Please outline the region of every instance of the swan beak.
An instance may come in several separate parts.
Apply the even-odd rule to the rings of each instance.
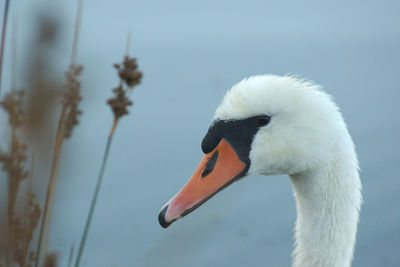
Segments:
[[[199,165],[193,175],[182,189],[171,199],[164,206],[161,210],[158,217],[160,225],[164,228],[166,228],[176,220],[188,214],[197,208],[221,190],[223,189],[239,178],[244,176],[243,172],[246,170],[246,164],[240,160],[234,148],[223,137],[215,149],[203,157]]]

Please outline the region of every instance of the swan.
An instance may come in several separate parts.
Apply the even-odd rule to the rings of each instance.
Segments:
[[[259,174],[265,175],[288,174],[290,178],[296,203],[297,218],[295,223],[294,240],[294,250],[292,256],[292,265],[296,267],[350,267],[352,262],[362,198],[358,162],[355,147],[339,108],[321,87],[313,82],[294,76],[259,75],[250,77],[239,82],[228,91],[216,111],[210,127],[202,142],[202,149],[205,154],[193,175],[180,191],[163,206],[158,217],[160,225],[165,228],[178,219],[190,213],[220,191],[243,177]]]

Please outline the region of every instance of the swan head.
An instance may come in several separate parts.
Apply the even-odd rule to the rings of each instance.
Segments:
[[[205,154],[197,169],[187,183],[160,211],[159,220],[161,226],[167,227],[174,221],[186,215],[201,205],[221,190],[242,177],[259,174],[295,174],[317,168],[337,155],[336,150],[341,147],[338,143],[349,139],[346,127],[339,110],[332,100],[330,96],[321,90],[320,86],[308,81],[291,76],[260,75],[245,79],[233,86],[226,94],[216,111],[210,127],[202,142],[202,149]]]

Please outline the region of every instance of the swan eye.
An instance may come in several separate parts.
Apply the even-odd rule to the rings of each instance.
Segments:
[[[264,126],[268,124],[270,120],[270,117],[266,115],[262,116],[257,117],[256,122],[257,126],[259,127]]]

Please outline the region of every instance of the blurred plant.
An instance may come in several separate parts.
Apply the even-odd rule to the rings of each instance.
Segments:
[[[6,244],[7,266],[10,266],[10,254],[13,253],[13,260],[21,266],[39,265],[42,245],[45,253],[47,244],[51,213],[51,204],[53,199],[54,183],[57,175],[58,163],[63,141],[71,136],[74,128],[78,123],[78,116],[82,113],[78,106],[81,99],[79,76],[82,70],[81,66],[75,64],[77,49],[78,36],[83,0],[78,0],[78,8],[70,66],[65,75],[66,79],[65,85],[61,87],[51,74],[52,66],[49,64],[53,62],[49,52],[55,42],[59,24],[54,18],[46,13],[39,14],[39,18],[37,38],[30,47],[32,59],[28,61],[29,77],[29,84],[30,90],[25,104],[22,100],[24,92],[15,90],[15,77],[16,53],[13,53],[13,88],[1,103],[3,107],[9,115],[9,123],[11,127],[11,136],[9,153],[0,149],[0,162],[5,172],[9,174],[8,183],[9,187],[7,217],[7,240]],[[40,207],[35,201],[34,194],[30,191],[25,207],[24,218],[17,217],[14,210],[20,183],[29,176],[23,167],[27,158],[26,153],[27,148],[16,133],[16,129],[24,124],[24,135],[34,150],[40,149],[44,151],[52,146],[47,141],[52,139],[49,133],[52,127],[48,123],[53,114],[54,102],[61,96],[61,108],[53,150],[45,204],[41,224],[36,253],[31,251],[28,256],[29,243],[32,239],[34,230],[40,217]],[[4,18],[0,52],[0,65],[2,62],[2,55],[4,48],[6,17]],[[46,256],[46,265],[54,266],[55,257]],[[9,0],[6,0],[5,14],[8,14]],[[22,116],[22,104],[27,112]],[[0,86],[1,84],[1,65],[0,67]],[[12,47],[16,51],[16,42]],[[56,93],[61,89],[61,94]]]
[[[40,217],[41,213],[40,208],[38,204],[35,200],[35,196],[32,192],[28,192],[28,198],[26,204],[26,212],[25,217],[22,222],[18,217],[14,216],[13,221],[12,228],[14,239],[12,243],[12,247],[14,252],[13,255],[14,260],[22,267],[33,266],[33,263],[37,260],[34,256],[34,251],[30,251],[28,254],[29,249],[29,245],[33,237],[33,233],[36,227]]]
[[[11,90],[0,103],[0,105],[8,114],[11,131],[10,149],[8,153],[0,149],[0,161],[2,168],[8,175],[8,189],[7,230],[7,265],[10,266],[10,254],[12,254],[12,259],[22,267],[30,266],[35,259],[32,257],[28,257],[29,245],[33,236],[33,232],[36,227],[41,211],[39,205],[35,200],[35,196],[30,190],[27,194],[27,199],[25,205],[24,217],[20,219],[15,210],[16,202],[21,182],[29,177],[29,172],[25,170],[24,166],[27,159],[26,151],[27,147],[21,140],[18,134],[18,131],[24,123],[24,118],[23,99],[25,94],[23,90]],[[31,168],[31,176],[33,172],[33,165]]]
[[[33,176],[33,158],[30,172],[25,169],[27,158],[27,137],[26,133],[27,125],[30,120],[30,112],[28,103],[32,103],[32,94],[27,95],[25,90],[16,90],[17,70],[16,72],[17,52],[17,28],[15,22],[13,26],[12,37],[12,84],[11,89],[0,102],[0,105],[8,116],[8,123],[11,130],[8,152],[0,149],[0,163],[4,171],[7,175],[8,191],[7,219],[6,262],[7,266],[11,266],[13,261],[23,267],[32,266],[35,260],[34,251],[29,251],[30,244],[33,238],[33,233],[37,225],[41,212],[39,205],[35,199],[35,195],[31,189],[31,183],[26,193],[23,213],[17,211],[17,200],[23,200],[18,197],[21,184],[31,173],[31,182]],[[42,97],[39,100],[42,106],[48,106],[47,99]],[[42,69],[35,65],[33,69]],[[35,77],[43,77],[36,74]]]
[[[63,89],[62,107],[58,121],[58,125],[56,135],[56,139],[54,145],[53,152],[50,175],[47,190],[44,208],[43,217],[42,215],[40,230],[37,247],[37,257],[38,259],[36,267],[39,264],[43,240],[47,246],[48,234],[48,226],[50,223],[51,205],[54,195],[55,180],[57,175],[60,155],[63,143],[63,141],[71,136],[73,129],[79,122],[78,117],[82,113],[78,106],[78,105],[81,100],[80,89],[80,83],[77,79],[81,72],[82,66],[71,64],[65,75],[66,77],[66,83]],[[46,252],[47,247],[43,250]]]
[[[49,151],[51,146],[49,140],[53,138],[50,133],[48,135],[43,129],[52,127],[54,122],[53,114],[54,114],[57,102],[58,92],[60,90],[61,84],[58,77],[53,74],[54,63],[57,62],[50,51],[55,50],[60,29],[60,22],[55,18],[47,13],[39,13],[37,20],[35,38],[29,46],[30,48],[29,59],[23,63],[28,66],[28,71],[27,75],[29,87],[26,108],[26,127],[25,132],[30,142],[35,143],[47,143],[46,147]],[[34,147],[35,150],[39,148]]]
[[[17,131],[23,123],[23,98],[24,92],[21,90],[13,90],[8,93],[0,103],[0,106],[5,110],[8,115],[8,119],[11,130],[10,147],[8,153],[0,148],[0,162],[2,165],[2,169],[7,173],[8,191],[7,225],[7,249],[6,253],[7,261],[9,265],[11,244],[14,243],[13,229],[14,209],[19,187],[21,182],[28,177],[28,173],[23,166],[26,160],[26,146],[20,139],[17,134]]]
[[[60,155],[64,140],[70,138],[74,128],[79,122],[78,118],[82,113],[78,106],[82,98],[80,90],[81,84],[78,79],[78,78],[84,68],[80,65],[76,65],[75,62],[77,51],[78,36],[82,12],[83,0],[78,0],[77,16],[76,17],[74,34],[71,57],[71,63],[65,75],[66,82],[62,89],[62,106],[58,122],[56,134],[56,138],[53,149],[52,161],[51,168],[43,214],[41,222],[40,230],[37,247],[37,252],[36,256],[38,259],[35,266],[39,265],[42,247],[45,255],[47,247],[51,214],[51,206],[54,195],[55,180],[57,175]]]
[[[58,258],[56,253],[51,253],[47,255],[46,256],[45,261],[43,267],[56,267],[57,265],[57,258]]]
[[[8,211],[9,225],[11,225],[12,215],[14,208],[19,186],[22,181],[28,177],[28,173],[23,166],[26,160],[26,146],[20,139],[17,134],[17,130],[23,124],[23,99],[24,91],[20,90],[13,90],[5,96],[3,101],[0,102],[0,106],[5,110],[8,115],[11,129],[10,152],[5,152],[0,149],[0,162],[2,163],[3,169],[8,175]]]
[[[79,117],[82,112],[79,107],[81,97],[79,77],[83,68],[75,63],[82,10],[83,0],[78,0],[78,5],[71,57],[71,63],[65,74],[65,82],[63,86],[46,73],[51,71],[51,59],[48,51],[55,39],[58,29],[58,23],[50,17],[41,15],[39,22],[39,29],[37,41],[30,46],[34,60],[29,61],[30,76],[29,85],[29,95],[22,90],[16,90],[16,47],[13,68],[13,87],[0,103],[1,107],[7,112],[11,131],[9,146],[7,150],[0,149],[0,165],[7,175],[8,188],[6,266],[10,267],[13,261],[21,267],[39,266],[41,257],[45,259],[42,266],[51,267],[56,266],[57,255],[53,253],[47,253],[47,246],[54,190],[62,147],[65,140],[71,137],[75,126],[79,123]],[[141,80],[142,74],[138,69],[136,60],[126,55],[122,63],[114,65],[120,80],[119,85],[113,89],[113,96],[106,101],[113,113],[114,117],[108,137],[94,194],[79,249],[75,267],[79,264],[99,193],[114,133],[120,118],[128,114],[128,107],[133,104],[129,97],[129,93]],[[43,213],[40,224],[40,231],[37,241],[36,251],[30,250],[30,244],[32,240],[42,212],[34,194],[32,190],[33,168],[33,156],[30,172],[26,169],[28,143],[33,152],[42,147],[44,138],[46,148],[48,140],[53,140],[47,130],[53,128],[45,121],[52,117],[56,100],[61,98],[56,130],[51,159],[50,171]],[[21,207],[18,196],[18,192],[22,182],[28,178],[31,174],[30,184],[27,188],[22,214],[15,211],[16,206]],[[3,23],[2,41],[0,49],[3,54],[6,19]],[[72,247],[68,266],[72,265],[73,249]],[[9,0],[6,0],[6,13],[8,13]],[[1,65],[0,67],[0,87],[1,85]],[[25,135],[20,136],[21,129]],[[2,60],[0,54],[0,65]]]
[[[107,100],[107,104],[111,107],[114,117],[110,132],[108,136],[104,154],[94,194],[91,203],[83,234],[81,240],[76,261],[74,266],[78,267],[79,265],[86,241],[94,211],[97,201],[104,174],[105,169],[109,153],[113,137],[116,127],[121,117],[128,114],[128,107],[134,103],[128,98],[128,91],[134,89],[132,88],[141,82],[142,74],[138,68],[137,63],[135,58],[131,58],[127,54],[121,64],[114,64],[114,67],[117,69],[120,80],[119,85],[113,89],[114,96]]]

